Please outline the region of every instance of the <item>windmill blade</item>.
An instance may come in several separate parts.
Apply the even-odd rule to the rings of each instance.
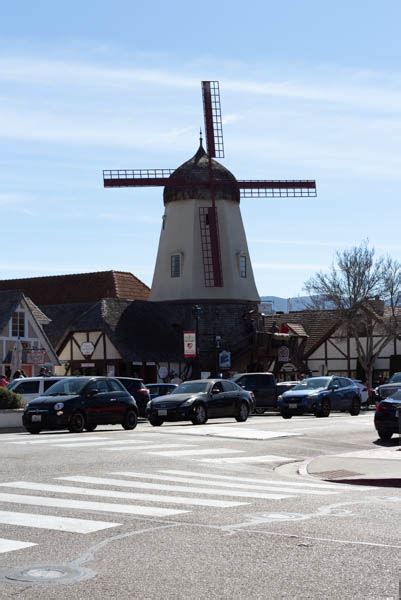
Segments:
[[[238,180],[238,186],[240,189],[240,195],[242,198],[257,197],[316,197],[317,193],[316,188],[316,182],[313,180]]]
[[[219,86],[219,81],[202,81],[202,89],[204,113],[204,117],[205,129],[207,152],[210,157],[224,158],[224,147],[222,126],[221,109]]]
[[[136,169],[132,170],[103,170],[103,175],[104,187],[138,187],[165,186],[169,181],[169,177],[175,171],[171,169]]]

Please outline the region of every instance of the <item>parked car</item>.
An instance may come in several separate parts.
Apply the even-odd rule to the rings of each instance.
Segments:
[[[374,389],[375,393],[376,401],[379,402],[387,397],[392,396],[395,391],[401,390],[401,373],[396,371],[386,383],[379,386]]]
[[[23,424],[26,430],[33,434],[37,434],[42,430],[69,429],[70,432],[79,433],[84,430],[93,431],[100,424],[121,424],[124,429],[130,430],[135,428],[137,424],[138,409],[135,400],[117,379],[104,377],[68,377],[57,382],[42,395],[28,403],[23,414]]]
[[[361,402],[359,393],[352,380],[344,377],[330,376],[325,377],[313,377],[305,379],[290,390],[281,395],[278,400],[278,404],[282,417],[287,419],[295,415],[307,413],[313,413],[317,417],[326,417],[330,415],[331,410],[347,410],[352,415],[359,415]]]
[[[251,408],[249,394],[232,381],[219,379],[204,379],[184,382],[177,387],[173,394],[162,396],[149,401],[147,408],[147,415],[150,423],[154,426],[160,426],[165,421],[181,421],[190,420],[194,425],[203,424],[210,418],[233,417],[239,422],[247,421]]]
[[[142,379],[137,378],[121,377],[116,378],[122,383],[124,387],[131,395],[135,399],[138,409],[139,416],[146,418],[146,406],[150,398],[150,394],[148,389],[144,384]]]
[[[7,385],[9,390],[20,395],[25,403],[26,403],[38,397],[48,390],[53,384],[58,382],[63,378],[50,376],[51,377],[28,377],[15,379]]]
[[[244,389],[252,392],[254,396],[255,408],[256,413],[261,414],[270,409],[277,409],[277,397],[275,376],[271,373],[267,372],[262,372],[260,373],[240,373],[233,376],[232,380]]]
[[[150,395],[150,399],[156,398],[156,397],[164,395],[168,395],[174,392],[177,387],[177,384],[169,383],[155,383],[151,384],[146,384],[146,388],[148,389]]]
[[[401,433],[401,391],[395,391],[392,395],[381,401],[377,404],[374,418],[374,422],[379,438],[387,440],[391,438],[394,433]]]
[[[366,409],[369,407],[369,403],[370,397],[369,390],[366,384],[361,381],[362,380],[356,380],[354,379],[352,380],[356,387],[358,388],[361,400],[361,407]]]

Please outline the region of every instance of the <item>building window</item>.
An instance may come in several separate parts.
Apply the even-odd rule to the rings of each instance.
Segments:
[[[181,273],[181,255],[179,254],[174,254],[172,255],[171,256],[171,277],[180,277]]]
[[[165,213],[162,217],[162,230],[166,229],[165,228],[166,222],[166,215]]]
[[[247,277],[247,273],[246,256],[244,255],[240,255],[239,258],[239,266],[240,276],[241,278],[245,278]]]
[[[18,311],[13,314],[12,321],[12,337],[24,337],[25,335],[25,313],[20,311]]]

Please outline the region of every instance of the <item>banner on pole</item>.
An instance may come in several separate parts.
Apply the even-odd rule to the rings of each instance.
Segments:
[[[184,357],[187,358],[192,358],[196,357],[196,335],[194,331],[187,331],[183,333],[184,339]]]

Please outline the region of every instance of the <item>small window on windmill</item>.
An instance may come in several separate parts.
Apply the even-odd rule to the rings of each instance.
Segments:
[[[246,256],[244,255],[240,255],[239,258],[239,267],[240,277],[242,278],[246,278],[247,276],[247,267]]]
[[[172,255],[171,256],[171,277],[180,277],[181,273],[181,255],[179,254],[174,254]]]
[[[165,228],[166,220],[166,215],[165,213],[162,217],[162,230],[166,229]]]

